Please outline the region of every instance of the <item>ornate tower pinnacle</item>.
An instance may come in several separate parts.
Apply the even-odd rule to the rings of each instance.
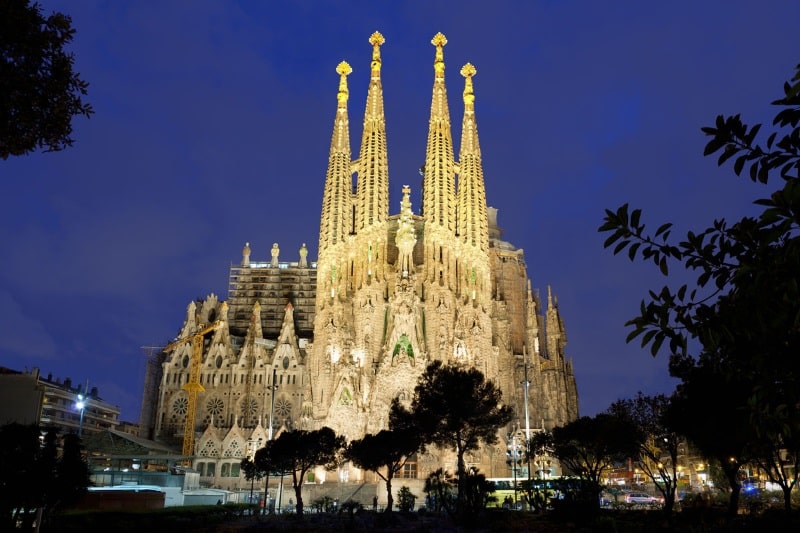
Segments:
[[[475,67],[470,63],[466,63],[462,68],[460,72],[465,78],[465,88],[463,94],[463,98],[465,106],[465,111],[472,113],[474,110],[474,92],[472,80],[472,77],[476,75],[477,71]]]
[[[319,254],[321,259],[328,248],[342,242],[350,231],[352,226],[350,202],[352,185],[351,170],[351,155],[347,106],[349,95],[346,77],[352,72],[350,65],[343,61],[337,66],[336,71],[340,77],[337,99],[337,109],[334,124],[324,191],[320,227]]]
[[[475,98],[472,79],[478,71],[472,64],[466,63],[461,70],[461,74],[465,77],[465,86],[463,94],[464,112],[459,160],[458,213],[458,226],[459,236],[466,245],[478,248],[484,252],[488,251],[488,224],[485,187],[474,107]],[[483,267],[488,270],[488,262]]]
[[[340,81],[338,95],[337,94],[338,108],[340,109],[344,108],[345,112],[349,96],[349,92],[347,84],[347,77],[352,71],[352,67],[345,61],[343,61],[337,65],[336,71],[340,76]]]
[[[426,219],[426,224],[433,227],[441,227],[448,235],[453,235],[456,229],[454,220],[455,188],[454,161],[451,128],[444,76],[445,69],[443,49],[448,39],[441,33],[437,33],[430,42],[436,47],[434,66],[435,75],[423,178],[423,189],[422,214]],[[426,238],[430,235],[426,231]]]
[[[446,38],[440,31],[432,38],[431,42],[436,48],[436,52],[434,66],[435,74],[437,79],[444,77],[444,73],[445,67],[444,62],[443,47],[448,43]]]
[[[488,223],[485,188],[474,108],[475,99],[472,79],[478,71],[472,64],[468,63],[461,68],[461,73],[465,78],[465,85],[463,95],[464,111],[458,169],[459,173],[457,199],[458,235],[466,250],[475,251],[464,255],[468,262],[464,266],[472,272],[471,278],[467,280],[467,291],[474,299],[479,296],[480,301],[486,300],[490,289]]]
[[[373,50],[371,66],[371,77],[379,77],[381,67],[380,46],[385,43],[385,40],[381,33],[375,31],[370,37],[369,41],[373,46]]]
[[[362,139],[357,168],[358,172],[356,199],[356,219],[355,234],[370,227],[381,223],[388,218],[388,198],[389,194],[388,175],[388,162],[386,140],[385,121],[380,71],[381,67],[380,46],[386,41],[379,32],[374,32],[369,40],[373,47],[371,66],[371,78],[367,98]]]

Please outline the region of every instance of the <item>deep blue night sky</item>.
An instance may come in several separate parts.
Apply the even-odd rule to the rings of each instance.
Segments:
[[[433,34],[446,34],[445,60],[454,142],[460,144],[463,78],[457,73],[467,60],[476,66],[476,109],[489,205],[498,208],[505,239],[524,249],[532,284],[545,295],[549,284],[558,298],[578,382],[582,414],[594,415],[618,398],[672,391],[665,360],[626,342],[625,321],[634,316],[647,290],[665,282],[649,265],[633,263],[602,248],[604,237],[597,232],[605,210],[627,202],[643,208],[652,228],[667,220],[676,222],[676,236],[689,228],[702,229],[717,217],[734,217],[753,212],[752,201],[770,191],[701,156],[706,141],[700,130],[718,115],[741,113],[747,122],[771,122],[772,106],[800,59],[797,42],[800,1],[641,2],[541,1],[273,2],[191,1],[128,2],[40,0],[44,11],[58,10],[73,16],[76,68],[87,82],[95,116],[75,119],[75,147],[59,153],[41,153],[0,161],[4,209],[0,211],[0,308],[0,365],[20,370],[31,367],[98,387],[101,397],[122,407],[122,419],[138,422],[144,372],[144,346],[165,344],[179,332],[189,301],[212,292],[226,299],[229,264],[239,262],[243,243],[250,241],[254,260],[267,260],[272,242],[280,243],[282,260],[294,260],[303,241],[316,260],[319,215],[338,86],[337,63],[346,59],[355,71],[349,76],[351,139],[357,154],[369,75],[370,34],[378,29],[385,37],[382,72],[390,163],[391,213],[399,212],[400,187],[410,183],[415,213],[419,205],[419,168],[424,158],[433,76]]]

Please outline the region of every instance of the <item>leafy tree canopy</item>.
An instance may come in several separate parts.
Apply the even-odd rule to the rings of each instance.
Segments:
[[[456,450],[463,457],[464,452],[476,450],[481,443],[494,444],[498,440],[497,431],[512,420],[513,414],[512,408],[502,403],[502,392],[491,381],[487,381],[481,372],[473,368],[464,368],[454,365],[446,365],[439,361],[434,361],[427,367],[415,389],[411,409],[419,426],[430,442]]]
[[[411,456],[421,448],[422,444],[419,432],[409,428],[396,428],[388,430],[382,430],[375,434],[366,434],[363,438],[350,442],[345,451],[345,457],[351,461],[360,468],[374,472],[386,482],[387,496],[386,513],[392,512],[393,503],[392,480],[403,467]]]
[[[289,431],[282,433],[275,439],[267,442],[266,446],[257,451],[255,455],[256,470],[282,475],[291,474],[296,500],[296,509],[298,516],[303,514],[302,486],[305,477],[309,470],[317,466],[322,466],[328,468],[335,465],[345,445],[345,440],[343,436],[338,436],[330,427],[324,427],[313,431],[299,430]]]
[[[455,450],[457,458],[457,474],[459,487],[457,504],[460,510],[466,511],[467,473],[464,458],[465,453],[478,449],[481,444],[493,445],[498,439],[498,430],[510,422],[514,416],[513,409],[502,402],[502,392],[477,369],[444,364],[440,361],[434,361],[427,366],[415,388],[409,414],[393,404],[394,418],[398,424],[412,424],[420,431],[423,441]]]
[[[531,449],[557,458],[564,469],[585,481],[592,490],[592,503],[599,506],[599,496],[602,478],[605,471],[635,455],[638,450],[637,441],[639,429],[629,420],[622,417],[606,413],[601,413],[593,417],[581,417],[563,426],[554,428],[552,432],[537,432],[531,439]]]
[[[665,512],[669,515],[673,509],[678,481],[677,469],[678,465],[678,454],[683,438],[670,423],[667,413],[672,401],[666,395],[646,396],[640,391],[635,398],[618,400],[609,409],[609,413],[628,421],[635,430],[631,437],[637,448],[637,453],[632,457],[664,496]]]
[[[64,49],[71,42],[75,32],[70,17],[57,12],[47,17],[42,14],[40,6],[27,0],[6,0],[0,4],[0,158],[23,155],[39,149],[58,151],[72,145],[72,117],[76,115],[90,116],[93,112],[92,107],[81,99],[87,95],[88,84],[73,70],[74,56]]]
[[[772,103],[782,108],[773,121],[779,127],[791,126],[791,131],[770,133],[764,148],[755,141],[761,125],[750,128],[737,116],[717,118],[715,127],[702,128],[711,139],[705,149],[706,156],[723,150],[717,162],[721,165],[734,157],[734,171],[738,176],[747,166],[751,180],[766,184],[772,172],[779,172],[783,185],[768,197],[755,201],[765,208],[758,218],[745,217],[732,224],[721,218],[699,233],[690,231],[677,245],[670,241],[672,223],[661,224],[653,235],[647,232],[639,209],[629,210],[627,203],[614,211],[608,210],[599,231],[609,233],[604,245],[616,254],[626,251],[631,261],[639,258],[653,262],[666,277],[671,264],[677,263],[698,276],[693,286],[685,284],[674,290],[667,286],[649,293],[649,300],[642,302],[639,315],[626,324],[632,328],[627,341],[641,337],[642,346],[649,346],[655,356],[667,340],[671,354],[670,369],[674,377],[683,378],[699,359],[710,359],[722,369],[741,372],[740,364],[747,364],[749,369],[768,372],[768,380],[777,379],[779,390],[788,369],[792,377],[800,376],[800,360],[793,355],[800,353],[800,287],[797,280],[800,263],[800,182],[800,69],[800,64],[793,84],[784,84],[784,97]],[[698,341],[700,353],[692,355],[689,349],[691,339]]]
[[[701,232],[690,231],[678,244],[671,240],[671,222],[660,225],[653,234],[647,231],[639,209],[630,210],[626,203],[615,211],[608,210],[599,231],[608,234],[604,247],[612,247],[615,254],[626,252],[629,258],[653,262],[666,277],[676,263],[697,276],[694,283],[650,291],[638,314],[626,324],[632,328],[627,341],[639,338],[655,357],[666,341],[670,355],[670,374],[680,379],[676,408],[685,413],[694,408],[707,416],[686,416],[683,432],[713,457],[727,447],[739,453],[721,461],[733,489],[730,511],[734,513],[738,487],[734,476],[745,455],[765,465],[774,461],[776,445],[794,455],[800,452],[800,329],[800,129],[800,64],[791,82],[784,84],[782,97],[772,103],[779,108],[772,125],[774,129],[762,144],[757,141],[762,125],[747,126],[738,115],[728,117],[718,116],[714,126],[701,129],[709,138],[704,155],[718,154],[719,166],[732,162],[735,175],[747,174],[752,181],[767,185],[777,176],[781,184],[768,196],[754,202],[763,209],[757,217],[744,217],[732,223],[719,218]],[[706,395],[706,390],[722,391],[722,406]],[[773,482],[793,484],[795,480],[780,475]],[[710,426],[726,431],[713,435]],[[709,412],[710,405],[718,405],[718,412]],[[722,410],[734,413],[733,418],[724,416]]]

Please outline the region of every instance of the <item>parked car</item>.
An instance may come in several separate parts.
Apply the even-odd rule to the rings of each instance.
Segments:
[[[658,497],[652,496],[646,493],[636,492],[632,492],[625,494],[625,502],[631,504],[641,504],[654,505],[662,503],[662,499]]]

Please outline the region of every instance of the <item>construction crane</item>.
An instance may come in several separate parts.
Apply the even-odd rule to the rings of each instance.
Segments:
[[[182,456],[194,456],[194,427],[197,409],[197,393],[205,391],[199,380],[201,367],[204,338],[206,334],[217,329],[223,322],[217,321],[207,325],[199,325],[194,333],[174,341],[166,346],[163,351],[169,352],[191,339],[192,344],[189,380],[181,389],[187,391],[188,399],[184,430]]]

